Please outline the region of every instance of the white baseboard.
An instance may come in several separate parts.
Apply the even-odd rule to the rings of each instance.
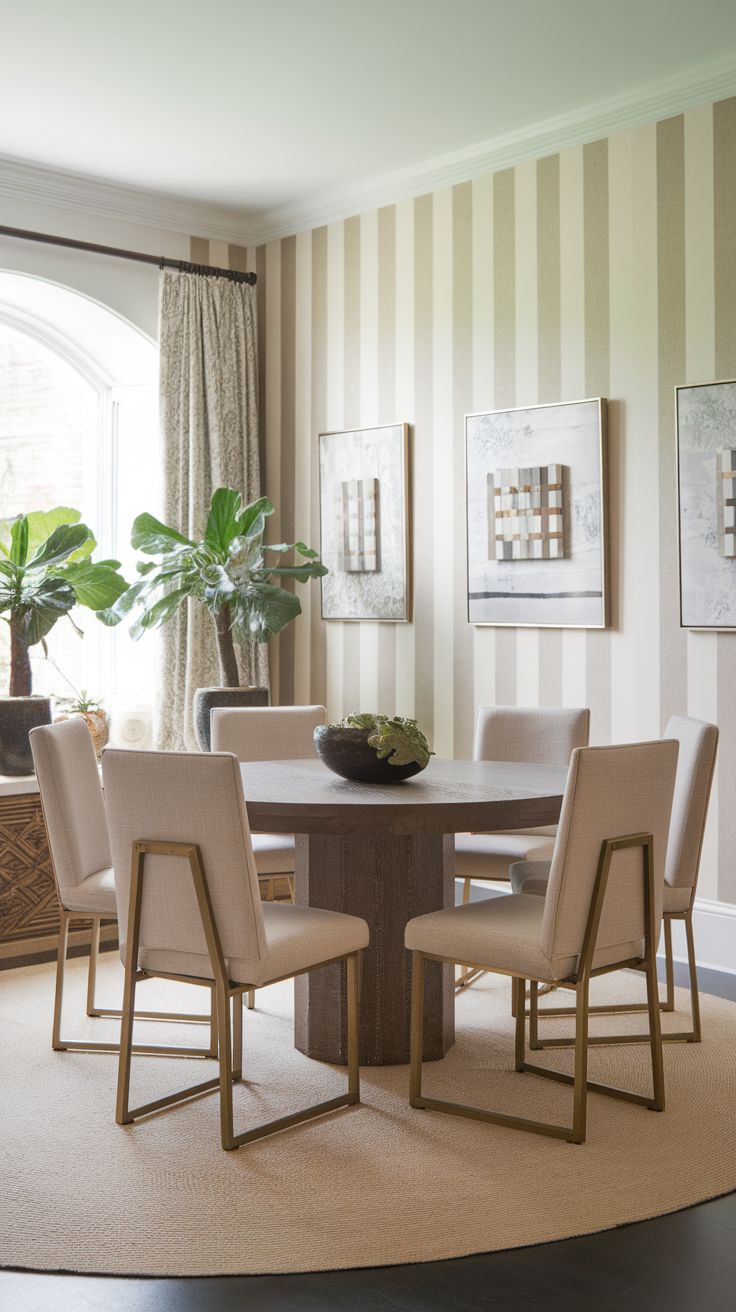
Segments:
[[[736,905],[696,898],[693,916],[693,926],[697,964],[703,968],[736,974]],[[684,921],[672,921],[673,956],[676,961],[687,961],[687,954]],[[663,956],[664,948],[661,940],[659,954]]]
[[[693,920],[697,966],[736,975],[736,905],[696,898]],[[673,958],[679,962],[687,962],[687,952],[684,922],[675,920],[672,924]],[[509,883],[473,880],[473,886],[507,894],[510,890]],[[659,956],[664,956],[664,939],[660,940]]]

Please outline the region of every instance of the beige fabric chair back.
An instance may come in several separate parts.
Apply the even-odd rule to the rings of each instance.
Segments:
[[[311,758],[317,755],[314,740],[314,729],[326,722],[326,709],[321,706],[297,706],[291,707],[245,708],[240,709],[224,708],[213,709],[211,713],[211,744],[213,752],[232,752],[242,761],[290,760]]]
[[[665,880],[671,887],[693,888],[696,883],[718,745],[719,731],[715,725],[682,716],[672,716],[667,725],[664,737],[677,739],[680,747],[665,871]]]
[[[541,947],[555,964],[573,963],[581,953],[603,840],[642,832],[654,834],[656,934],[658,938],[661,919],[665,860],[678,757],[677,740],[576,749],[571,760],[551,868],[541,933]],[[644,954],[643,849],[639,847],[614,851],[606,894],[598,935],[593,968]]]
[[[127,936],[132,850],[135,840],[158,840],[199,845],[224,958],[236,957],[251,963],[256,971],[267,950],[258,883],[238,761],[235,755],[114,750],[106,749],[102,757],[107,812],[119,910],[121,956]],[[148,854],[145,859],[139,966],[166,971],[169,952],[187,954],[184,970],[179,956],[176,972],[211,978],[209,957],[188,859]]]
[[[496,706],[479,706],[476,717],[474,747],[474,760],[514,761],[563,767],[568,767],[573,749],[587,746],[589,738],[590,714],[588,708],[551,708]]]
[[[112,865],[104,802],[94,747],[87,723],[80,717],[33,729],[29,736],[44,812],[54,867],[62,901],[88,876]]]

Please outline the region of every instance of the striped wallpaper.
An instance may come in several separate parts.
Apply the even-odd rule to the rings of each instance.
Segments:
[[[416,716],[440,756],[470,756],[475,708],[479,703],[591,706],[593,743],[658,737],[673,712],[717,721],[722,731],[720,760],[699,888],[700,897],[736,902],[736,634],[682,632],[678,617],[673,388],[678,384],[736,377],[736,98],[247,251],[193,239],[192,259],[258,271],[261,341],[261,398],[266,491],[278,508],[275,537],[319,543],[317,432],[402,420],[413,424],[415,612],[412,625],[321,622],[317,583],[301,590],[304,615],[271,645],[274,701],[325,703],[332,720],[355,708]],[[610,397],[612,620],[611,631],[473,628],[466,622],[463,415],[472,411],[598,396]]]

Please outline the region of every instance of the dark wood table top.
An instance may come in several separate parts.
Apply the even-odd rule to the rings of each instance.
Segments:
[[[244,763],[240,764],[250,824],[253,831],[312,834],[374,834],[447,833],[524,828],[557,823],[568,770],[524,763],[445,760],[433,758],[425,771],[411,779],[386,786],[347,781],[330,772],[319,759]]]

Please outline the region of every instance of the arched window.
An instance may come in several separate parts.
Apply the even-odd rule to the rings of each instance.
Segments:
[[[131,521],[145,509],[158,514],[160,497],[157,410],[158,348],[148,337],[113,311],[69,288],[34,277],[0,270],[0,517],[66,504],[79,510],[97,538],[96,558],[118,558],[129,581],[135,578],[135,554],[130,547]],[[66,617],[58,622],[47,639],[51,661],[46,661],[40,646],[31,650],[34,692],[67,696],[73,687],[105,700],[107,710],[142,708],[153,704],[153,641],[131,642],[125,627],[106,629],[86,608],[75,608],[72,618],[85,635],[81,640]],[[9,676],[8,626],[0,623],[0,692],[6,692]]]

